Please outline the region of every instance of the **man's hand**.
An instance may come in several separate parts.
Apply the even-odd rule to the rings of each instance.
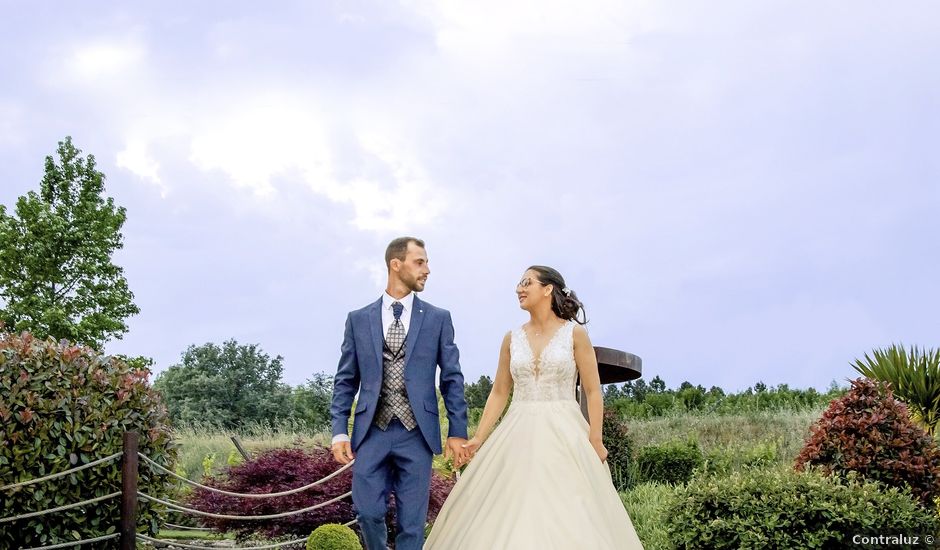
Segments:
[[[341,464],[345,465],[351,462],[354,458],[354,456],[351,447],[351,443],[348,441],[339,441],[332,444],[331,449],[335,460]]]
[[[466,444],[467,440],[463,438],[453,437],[449,437],[446,441],[444,452],[445,459],[448,458],[453,457],[455,468],[459,468],[468,462],[469,462],[470,454],[464,446]]]

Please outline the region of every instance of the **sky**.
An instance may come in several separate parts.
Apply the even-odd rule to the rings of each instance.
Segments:
[[[187,346],[234,339],[284,357],[284,382],[300,385],[315,372],[335,373],[346,313],[378,298],[385,285],[384,248],[394,236],[412,235],[425,239],[432,272],[422,298],[452,312],[466,380],[494,374],[502,334],[528,319],[515,300],[514,285],[530,264],[556,267],[586,305],[592,342],[639,355],[646,381],[658,375],[672,388],[684,381],[737,392],[758,382],[822,389],[856,376],[850,362],[873,349],[897,343],[936,347],[938,334],[940,123],[940,6],[932,2],[783,2],[521,1],[119,2],[65,3],[0,1],[0,203],[12,207],[17,197],[39,187],[44,159],[68,135],[107,175],[107,194],[127,210],[123,249],[116,254],[141,311],[107,352],[154,357],[156,373],[176,363]]]

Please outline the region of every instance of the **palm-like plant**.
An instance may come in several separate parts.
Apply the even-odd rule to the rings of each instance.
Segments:
[[[922,349],[915,346],[907,350],[901,345],[894,345],[886,349],[874,350],[871,357],[866,353],[863,360],[856,360],[852,367],[868,378],[890,383],[895,396],[907,404],[914,420],[920,422],[931,435],[936,434],[937,427],[940,422],[940,350]]]

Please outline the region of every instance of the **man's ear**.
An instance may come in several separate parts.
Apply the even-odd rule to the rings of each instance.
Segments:
[[[393,271],[398,272],[400,269],[402,263],[401,260],[397,259],[398,258],[393,258],[390,262],[390,271]]]

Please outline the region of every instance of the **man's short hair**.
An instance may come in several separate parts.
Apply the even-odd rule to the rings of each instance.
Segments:
[[[421,239],[406,236],[394,239],[389,244],[386,250],[385,257],[386,265],[390,270],[390,263],[392,259],[399,259],[401,262],[405,260],[409,242],[410,243],[414,243],[421,248],[425,248],[425,243]]]

